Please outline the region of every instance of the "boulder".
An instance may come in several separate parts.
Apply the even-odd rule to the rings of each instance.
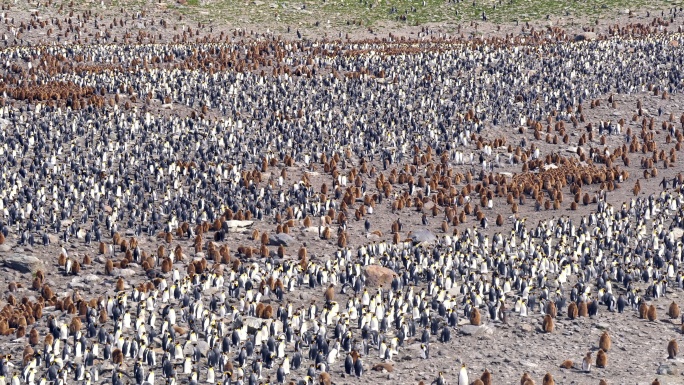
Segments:
[[[134,275],[135,275],[135,270],[129,268],[121,269],[119,269],[117,268],[113,270],[113,276],[118,277],[116,276],[126,277],[130,277]]]
[[[462,334],[470,336],[476,336],[484,334],[491,334],[494,332],[493,331],[489,326],[485,325],[476,326],[474,325],[462,325],[459,330]]]
[[[196,347],[199,349],[200,353],[203,357],[206,357],[209,350],[209,345],[206,341],[200,340],[196,341],[198,342],[193,342],[189,344],[187,344],[183,347],[183,351],[184,355],[191,355]]]
[[[410,234],[410,238],[414,244],[425,243],[431,243],[437,240],[437,238],[430,230],[424,229],[419,229],[414,231]]]
[[[391,283],[395,274],[391,269],[376,265],[370,265],[365,268],[366,285],[372,287],[377,287],[381,286],[388,287]]]
[[[284,246],[288,246],[292,245],[295,241],[295,238],[288,234],[284,233],[280,233],[278,234],[270,235],[269,238],[269,245],[274,246],[278,246],[282,245]]]
[[[86,281],[90,283],[100,282],[103,279],[97,275],[93,274],[89,274],[82,278]]]
[[[14,254],[7,257],[3,259],[4,266],[17,271],[24,273],[31,273],[43,267],[43,263],[41,260],[34,256],[19,254]]]
[[[275,329],[276,333],[282,333],[283,329],[283,323],[279,320],[267,319],[263,319],[255,317],[248,316],[242,318],[243,324],[247,326],[247,330],[249,334],[253,334],[260,330],[264,323],[270,328],[271,323],[275,321]]]
[[[83,289],[87,287],[88,286],[83,280],[81,277],[74,277],[71,282],[68,284],[69,288],[76,289]]]
[[[677,373],[676,369],[672,368],[670,365],[666,364],[662,364],[658,367],[657,371],[657,375],[676,375]]]

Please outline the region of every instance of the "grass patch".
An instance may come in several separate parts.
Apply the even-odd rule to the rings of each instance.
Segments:
[[[584,22],[613,17],[626,10],[658,10],[684,6],[684,0],[400,0],[188,0],[184,6],[173,0],[164,0],[168,8],[187,16],[193,20],[216,25],[229,24],[234,27],[253,28],[268,26],[273,30],[280,32],[289,28],[307,30],[321,34],[331,27],[335,30],[388,26],[419,25],[438,23],[448,27],[473,21],[481,21],[484,17],[491,22],[498,23],[521,22],[562,18],[561,23]],[[113,5],[141,9],[145,7],[145,0],[113,0]]]
[[[192,14],[208,12],[218,20],[249,23],[272,22],[302,26],[312,25],[327,26],[338,26],[353,25],[374,26],[386,23],[413,25],[432,23],[480,21],[485,16],[488,20],[497,23],[540,20],[548,17],[580,17],[601,18],[626,9],[639,9],[646,7],[653,9],[665,9],[672,6],[683,6],[683,0],[491,0],[464,0],[459,2],[447,0],[295,0],[291,1],[275,0],[204,0],[201,5],[193,5],[200,0],[188,0],[187,11]]]

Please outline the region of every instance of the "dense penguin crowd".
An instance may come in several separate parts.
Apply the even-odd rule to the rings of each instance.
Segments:
[[[684,115],[667,102],[681,99],[684,36],[664,29],[676,18],[676,9],[669,19],[655,18],[647,24],[612,26],[596,39],[577,41],[559,28],[523,28],[524,33],[481,39],[442,36],[418,39],[296,40],[237,32],[194,43],[178,38],[172,43],[110,41],[105,31],[90,42],[18,46],[5,35],[6,48],[0,52],[0,254],[7,272],[18,268],[24,281],[10,281],[0,304],[0,333],[9,350],[0,349],[0,385],[68,384],[321,384],[370,382],[412,360],[433,361],[435,345],[466,350],[478,343],[472,335],[518,327],[525,318],[539,319],[539,333],[557,333],[560,320],[629,314],[654,322],[664,316],[679,324],[679,305],[667,295],[684,290],[684,179],[680,157],[684,139]],[[561,362],[541,363],[541,384],[552,384],[561,367],[566,380],[587,383],[614,359],[607,330],[594,351]],[[459,359],[415,382],[458,385],[508,383],[535,384],[534,373],[518,373],[514,379]],[[71,29],[105,25],[102,19],[87,13],[57,22]],[[669,343],[659,350],[675,360],[678,334],[670,330]],[[27,268],[19,254],[42,256]],[[665,300],[669,306],[666,315],[655,307]],[[631,105],[627,114],[618,112],[622,103]]]

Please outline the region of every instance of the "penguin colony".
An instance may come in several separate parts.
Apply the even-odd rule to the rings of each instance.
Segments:
[[[609,330],[588,343],[586,350],[560,362],[537,362],[540,372],[522,370],[513,378],[459,359],[461,349],[475,349],[479,341],[471,333],[516,329],[532,318],[539,332],[554,336],[577,320],[631,316],[643,323],[680,322],[679,305],[665,296],[684,289],[683,249],[684,187],[680,157],[684,139],[684,111],[654,111],[646,106],[680,96],[683,34],[666,29],[679,11],[626,26],[611,26],[594,41],[575,42],[561,29],[524,27],[523,34],[483,39],[437,36],[415,40],[392,37],[362,41],[288,40],[269,35],[247,36],[243,30],[191,42],[200,30],[184,29],[171,43],[158,44],[146,33],[111,40],[107,32],[144,16],[122,13],[114,21],[66,8],[59,18],[44,19],[36,11],[30,22],[16,27],[9,9],[0,21],[8,26],[0,62],[2,96],[0,114],[0,243],[9,251],[45,255],[21,280],[9,282],[0,313],[0,333],[8,344],[0,360],[0,385],[95,384],[297,384],[367,383],[414,360],[431,362],[435,350],[452,355],[452,363],[421,381],[437,384],[555,383],[557,378],[584,383],[608,369],[617,356]],[[22,36],[32,29],[62,33],[58,45],[22,46]],[[594,120],[592,111],[613,107],[629,102],[631,112],[614,120]],[[670,330],[659,350],[663,360],[677,358],[679,334]],[[58,289],[54,280],[67,278],[71,286]],[[630,192],[624,202],[614,200],[620,190]],[[80,40],[89,28],[96,43]],[[166,20],[149,20],[150,24],[166,28]],[[310,251],[301,239],[320,248]]]

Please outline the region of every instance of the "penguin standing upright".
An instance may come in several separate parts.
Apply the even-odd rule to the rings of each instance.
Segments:
[[[352,356],[352,354],[350,353],[346,356],[344,365],[345,371],[345,372],[347,375],[351,375],[354,370],[354,364]]]
[[[470,385],[467,369],[465,363],[461,366],[459,373],[458,380],[458,385]]]
[[[361,377],[363,374],[364,370],[363,363],[360,357],[358,358],[357,358],[355,363],[354,364],[354,373],[357,377]]]

